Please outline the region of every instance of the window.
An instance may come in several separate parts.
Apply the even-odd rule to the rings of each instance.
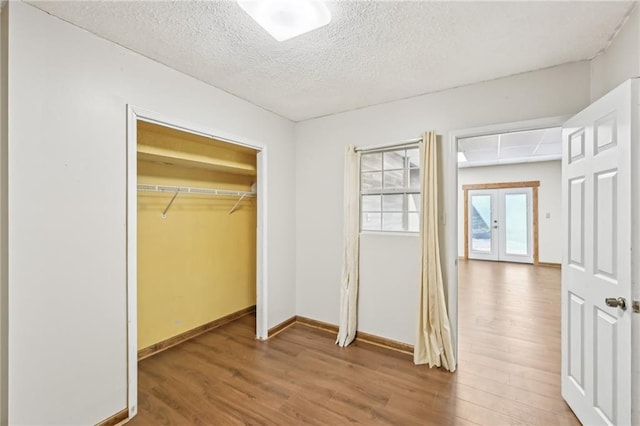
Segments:
[[[410,148],[371,153],[363,153],[361,157],[361,230],[382,231],[419,232],[419,210],[421,202],[420,185],[419,152],[418,148]]]

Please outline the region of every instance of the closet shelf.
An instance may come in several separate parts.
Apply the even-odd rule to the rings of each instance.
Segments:
[[[255,165],[248,164],[228,159],[215,158],[204,155],[182,152],[177,151],[170,149],[145,145],[138,145],[137,150],[138,159],[142,160],[191,168],[203,169],[243,175],[254,176],[257,174]]]
[[[137,184],[137,191],[152,192],[173,193],[173,196],[161,215],[164,220],[168,211],[179,193],[187,193],[205,195],[240,197],[229,212],[229,214],[233,213],[242,200],[247,197],[256,197],[256,191],[236,191],[223,189],[201,188],[183,187],[159,185]]]

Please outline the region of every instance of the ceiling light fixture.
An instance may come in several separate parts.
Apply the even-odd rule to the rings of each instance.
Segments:
[[[457,162],[466,162],[467,160],[466,156],[465,156],[464,152],[458,152],[457,155]]]
[[[272,36],[278,41],[284,41],[319,28],[329,23],[331,19],[330,11],[322,1],[318,0],[237,0],[239,6]]]

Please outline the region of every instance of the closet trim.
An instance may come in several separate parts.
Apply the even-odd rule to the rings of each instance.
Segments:
[[[164,114],[127,104],[127,154],[126,179],[127,185],[126,216],[127,304],[127,400],[129,419],[137,414],[138,373],[137,320],[137,121],[143,121],[257,150],[257,188],[267,188],[267,148],[263,143],[225,131],[204,126]],[[268,298],[267,267],[267,190],[259,190],[257,194],[256,295],[256,332],[258,340],[266,340],[268,336],[267,302]]]

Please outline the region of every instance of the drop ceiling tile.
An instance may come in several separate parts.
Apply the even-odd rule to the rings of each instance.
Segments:
[[[501,148],[500,153],[500,159],[502,160],[515,159],[519,159],[528,157],[532,155],[536,147],[537,146],[518,146],[505,148]]]
[[[542,144],[549,143],[557,143],[561,142],[562,138],[562,128],[560,127],[555,127],[557,128],[553,128],[547,129],[540,141]]]
[[[471,151],[482,150],[497,149],[498,145],[498,135],[490,135],[488,136],[475,137],[469,138],[459,139],[458,143],[458,147],[460,151],[466,152]]]
[[[538,148],[535,154],[536,156],[545,155],[561,155],[562,153],[562,147],[561,143],[550,143],[546,144],[541,144]]]
[[[478,150],[473,151],[465,152],[466,159],[470,162],[481,162],[498,160],[497,151],[493,150],[486,150],[484,151]]]
[[[543,130],[538,130],[522,132],[518,132],[503,134],[500,140],[500,144],[501,148],[506,148],[524,146],[531,146],[535,147],[539,143],[543,136],[546,130],[542,129]]]

